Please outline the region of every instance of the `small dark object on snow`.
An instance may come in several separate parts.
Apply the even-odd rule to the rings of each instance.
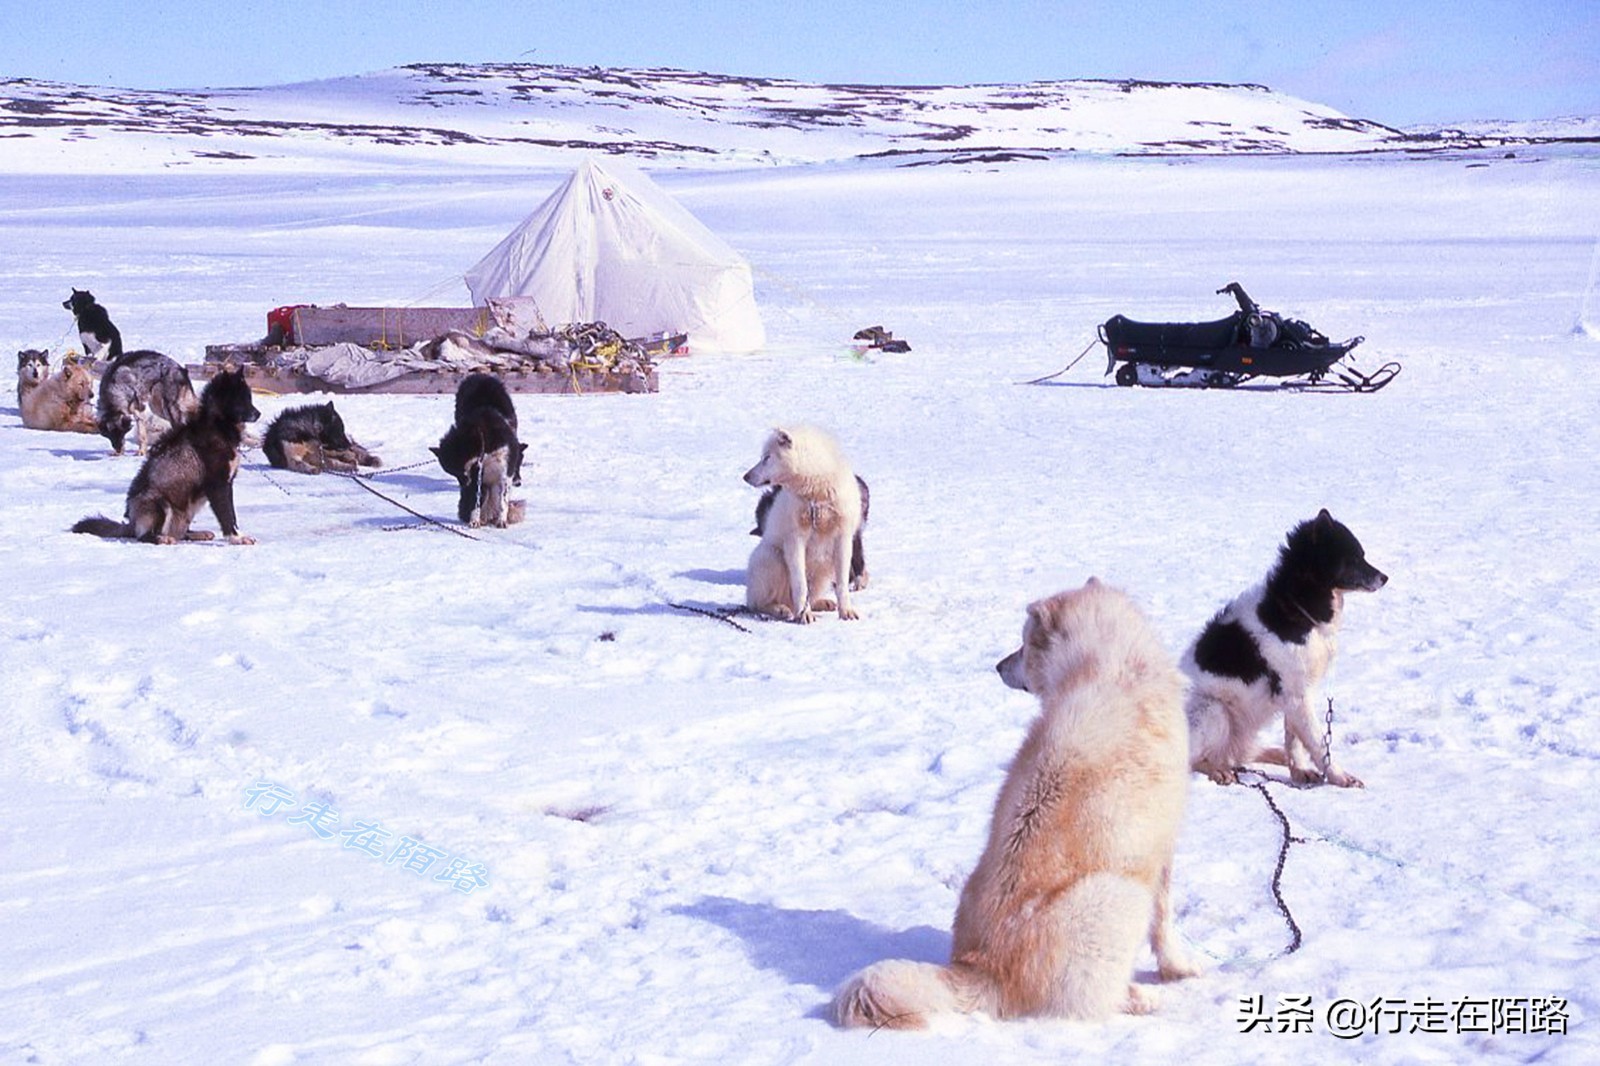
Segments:
[[[1365,338],[1358,336],[1337,344],[1307,324],[1260,309],[1236,281],[1216,291],[1233,295],[1240,309],[1225,319],[1198,323],[1144,323],[1117,314],[1100,326],[1098,334],[1108,353],[1107,374],[1115,370],[1118,385],[1232,387],[1262,376],[1285,379],[1284,386],[1333,391],[1370,392],[1384,387],[1399,373],[1400,365],[1393,361],[1366,375],[1341,361]]]
[[[905,353],[911,350],[909,343],[903,340],[894,339],[892,332],[887,331],[881,326],[870,326],[856,332],[852,339],[859,341],[866,341],[869,348],[892,353]]]

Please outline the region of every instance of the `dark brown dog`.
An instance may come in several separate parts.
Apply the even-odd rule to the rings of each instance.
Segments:
[[[244,424],[260,417],[242,373],[224,369],[207,384],[200,396],[197,416],[167,433],[155,443],[128,489],[124,523],[99,516],[85,518],[72,527],[73,532],[167,544],[185,540],[211,540],[210,531],[190,531],[191,522],[202,504],[208,502],[230,544],[254,544],[254,539],[239,532],[232,487],[238,464]]]

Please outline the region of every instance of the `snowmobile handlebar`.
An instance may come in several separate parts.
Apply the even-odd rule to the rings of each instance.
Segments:
[[[1234,296],[1241,310],[1247,314],[1256,313],[1259,308],[1238,282],[1230,282],[1215,292],[1218,294],[1230,294]]]

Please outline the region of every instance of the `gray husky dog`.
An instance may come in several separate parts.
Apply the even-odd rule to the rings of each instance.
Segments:
[[[189,420],[200,407],[187,371],[168,356],[149,350],[138,350],[121,355],[106,366],[99,384],[97,416],[100,433],[109,440],[116,454],[122,454],[129,430],[137,429],[138,453],[144,455],[156,436]]]
[[[261,417],[242,373],[227,369],[214,376],[202,392],[195,417],[171,430],[156,442],[129,487],[123,523],[101,516],[85,518],[72,526],[72,532],[169,544],[185,540],[211,540],[212,533],[189,529],[202,504],[209,503],[226,538],[233,544],[254,544],[253,538],[240,533],[234,506],[233,480],[238,468],[244,425]]]

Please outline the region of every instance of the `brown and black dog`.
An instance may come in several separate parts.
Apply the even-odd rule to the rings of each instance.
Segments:
[[[244,425],[260,418],[244,375],[236,370],[223,370],[211,379],[200,395],[198,414],[156,440],[128,489],[124,523],[99,516],[86,518],[73,525],[72,532],[166,544],[187,540],[210,540],[214,534],[189,528],[201,505],[208,502],[230,544],[252,544],[255,540],[239,531],[233,496],[233,481],[238,468]]]
[[[23,425],[29,429],[97,433],[98,429],[94,398],[94,382],[88,370],[71,359],[66,360],[59,371],[51,374],[47,351],[25,350],[18,353],[18,403]]]

